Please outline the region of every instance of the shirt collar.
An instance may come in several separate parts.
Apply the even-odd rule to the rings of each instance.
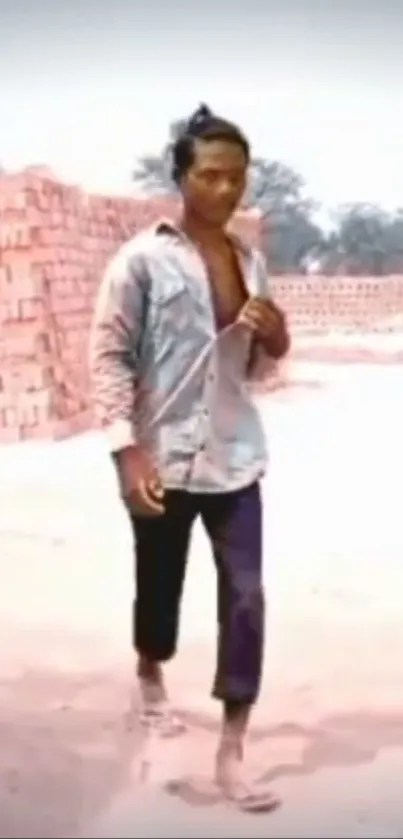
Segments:
[[[162,235],[166,235],[175,237],[180,240],[186,245],[189,241],[176,223],[171,220],[166,218],[161,218],[153,227],[154,234],[157,236]],[[249,256],[251,249],[239,236],[231,231],[229,231],[228,235],[235,248],[244,255]]]

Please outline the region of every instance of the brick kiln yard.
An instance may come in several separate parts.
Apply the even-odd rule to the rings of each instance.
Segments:
[[[127,524],[115,492],[114,477],[99,437],[93,432],[58,443],[12,441],[71,433],[90,424],[87,355],[88,330],[98,281],[106,259],[129,234],[160,216],[176,214],[172,203],[90,196],[35,169],[0,177],[0,552],[0,627],[2,631],[0,699],[0,837],[115,836],[320,836],[402,836],[401,780],[403,765],[403,624],[401,618],[403,532],[397,521],[402,494],[403,450],[401,443],[403,392],[401,381],[403,278],[282,278],[276,282],[276,296],[287,312],[295,340],[292,378],[301,383],[260,398],[272,443],[272,464],[267,482],[266,550],[269,602],[266,680],[251,744],[251,758],[284,797],[284,808],[269,818],[235,818],[205,793],[203,806],[191,807],[166,792],[166,783],[193,772],[206,776],[217,724],[217,708],[208,698],[213,662],[215,615],[214,577],[203,534],[195,529],[184,607],[181,653],[169,672],[174,697],[184,707],[192,727],[183,743],[157,750],[148,786],[139,794],[136,759],[141,743],[138,730],[127,729],[131,664],[128,642],[131,589],[131,546]],[[259,239],[260,219],[253,214],[236,221],[250,242]],[[362,367],[337,362],[366,361]]]
[[[195,530],[185,599],[181,651],[169,674],[174,695],[186,710],[193,729],[181,745],[165,745],[152,783],[139,794],[134,769],[140,738],[126,729],[130,676],[128,640],[131,575],[130,538],[122,511],[115,497],[113,476],[96,433],[57,443],[25,443],[1,447],[0,562],[1,677],[0,696],[0,837],[69,837],[80,831],[92,836],[249,836],[315,837],[321,835],[347,837],[402,836],[403,820],[401,793],[403,766],[403,629],[401,599],[403,580],[403,531],[397,520],[402,498],[403,452],[401,441],[403,394],[400,366],[297,368],[296,377],[321,380],[322,387],[294,387],[261,399],[272,443],[272,465],[266,485],[267,506],[266,529],[267,582],[270,602],[265,686],[249,755],[283,797],[284,807],[271,817],[241,817],[206,798],[203,806],[191,806],[162,790],[165,782],[193,772],[205,774],[213,746],[218,710],[208,698],[214,634],[214,580],[203,534]]]

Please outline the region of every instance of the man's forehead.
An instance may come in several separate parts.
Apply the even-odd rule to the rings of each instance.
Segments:
[[[216,138],[218,139],[207,140],[197,139],[195,143],[195,162],[200,166],[210,165],[225,166],[231,165],[241,168],[245,167],[245,155],[240,145],[231,140]]]

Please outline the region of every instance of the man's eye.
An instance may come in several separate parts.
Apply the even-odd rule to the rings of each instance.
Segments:
[[[220,177],[218,173],[214,172],[204,172],[203,175],[204,180],[209,183],[216,183],[219,178]]]

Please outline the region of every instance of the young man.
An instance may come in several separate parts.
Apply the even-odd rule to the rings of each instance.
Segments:
[[[264,603],[262,584],[262,514],[259,482],[266,465],[265,442],[260,420],[246,385],[260,364],[282,358],[290,348],[285,318],[270,298],[268,279],[261,254],[227,233],[226,226],[244,194],[250,153],[248,142],[237,127],[200,107],[173,148],[173,175],[182,195],[183,209],[179,225],[163,221],[125,244],[108,267],[100,289],[93,331],[92,368],[96,401],[109,437],[123,498],[131,518],[136,550],[136,598],[133,611],[133,641],[137,656],[137,673],[147,718],[162,721],[174,732],[179,723],[168,707],[161,665],[175,654],[180,604],[192,524],[199,515],[211,542],[218,580],[218,655],[213,694],[223,704],[223,720],[216,761],[216,779],[225,795],[245,810],[275,805],[273,797],[251,792],[240,775],[244,738],[250,713],[259,693],[263,657]]]

